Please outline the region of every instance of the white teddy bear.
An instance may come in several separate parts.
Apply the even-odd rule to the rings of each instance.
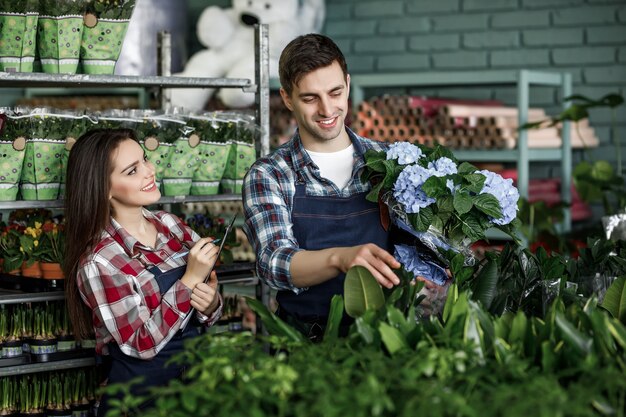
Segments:
[[[233,0],[232,7],[225,9],[215,6],[207,7],[200,16],[197,25],[197,34],[201,43],[208,48],[193,55],[186,64],[184,71],[174,75],[190,77],[213,77],[246,78],[254,80],[254,24],[269,24],[270,77],[278,77],[278,60],[281,52],[288,42],[300,35],[320,31],[322,27],[325,11],[324,0]],[[171,89],[171,105],[184,107],[191,110],[201,110],[213,93],[213,89]],[[247,107],[254,103],[254,94],[245,92],[237,88],[221,89],[218,96],[226,106],[236,108]]]

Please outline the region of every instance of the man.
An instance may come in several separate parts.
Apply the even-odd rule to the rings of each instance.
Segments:
[[[256,250],[258,275],[272,288],[277,289],[278,315],[310,337],[319,337],[325,327],[333,294],[342,294],[345,274],[351,266],[360,265],[366,267],[382,286],[389,288],[400,283],[392,270],[401,266],[389,252],[388,234],[381,226],[378,205],[364,199],[370,187],[359,179],[364,163],[364,154],[367,149],[384,150],[386,144],[359,137],[344,125],[348,104],[350,78],[343,54],[330,38],[315,33],[295,38],[282,52],[279,63],[280,93],[285,105],[294,115],[299,129],[290,141],[268,156],[260,159],[252,166],[245,179],[243,193],[246,234]]]

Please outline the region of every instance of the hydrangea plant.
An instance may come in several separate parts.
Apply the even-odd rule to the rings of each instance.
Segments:
[[[392,222],[400,229],[416,238],[411,246],[396,245],[395,255],[407,270],[441,284],[447,279],[445,268],[446,262],[445,251],[466,254],[466,263],[471,265],[474,261],[469,245],[484,238],[486,230],[496,227],[517,240],[516,230],[519,226],[517,215],[519,194],[511,179],[504,179],[498,173],[479,169],[467,162],[460,163],[449,150],[439,145],[431,148],[406,142],[398,142],[389,146],[387,151],[369,151],[365,154],[366,166],[361,178],[373,185],[367,197],[369,201],[385,203],[388,207]]]

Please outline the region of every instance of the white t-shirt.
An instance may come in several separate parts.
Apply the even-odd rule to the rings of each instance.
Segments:
[[[342,150],[336,152],[326,153],[315,152],[307,150],[311,158],[319,168],[321,177],[331,181],[341,190],[348,184],[351,178],[354,161],[354,147],[351,143],[350,146]]]

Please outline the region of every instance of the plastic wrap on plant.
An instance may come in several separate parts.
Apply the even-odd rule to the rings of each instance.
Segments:
[[[432,252],[443,265],[447,265],[447,261],[440,251],[441,250],[447,251],[448,249],[464,255],[464,266],[473,266],[476,262],[476,258],[470,247],[470,242],[468,238],[467,244],[454,244],[439,231],[431,225],[426,232],[419,232],[414,230],[410,225],[407,214],[400,209],[399,205],[394,199],[391,193],[387,193],[382,199],[389,208],[392,222],[402,230],[406,231],[416,238],[425,246],[432,251]]]
[[[605,216],[602,217],[602,222],[605,233],[608,240],[616,241],[621,240],[626,240],[626,213],[613,214],[615,215]]]

